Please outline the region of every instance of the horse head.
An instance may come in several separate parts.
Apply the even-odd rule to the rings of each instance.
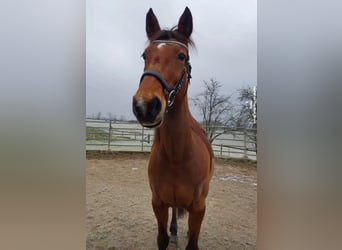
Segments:
[[[140,80],[139,88],[133,98],[133,112],[137,119],[143,126],[151,128],[159,127],[162,123],[166,113],[180,104],[186,95],[188,83],[191,76],[191,66],[189,60],[189,55],[188,46],[194,44],[190,38],[192,31],[192,16],[190,11],[187,7],[180,18],[177,26],[169,30],[161,30],[157,18],[151,8],[146,15],[146,33],[150,43],[141,56],[145,62],[144,72]]]

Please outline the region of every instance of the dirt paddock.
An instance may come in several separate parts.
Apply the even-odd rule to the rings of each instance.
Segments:
[[[151,194],[148,183],[147,171],[148,155],[135,153],[115,153],[106,155],[87,154],[86,177],[86,215],[87,237],[87,250],[139,249],[157,249],[156,239],[157,227],[151,204]],[[207,200],[207,207],[200,234],[199,245],[200,249],[256,249],[257,174],[255,163],[220,160],[216,160],[214,175],[211,182],[210,190]],[[187,241],[187,217],[179,220],[178,241],[170,243],[168,249],[184,249]]]

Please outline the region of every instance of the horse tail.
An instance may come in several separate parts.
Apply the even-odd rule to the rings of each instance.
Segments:
[[[185,217],[187,211],[185,210],[187,209],[181,208],[177,208],[177,218],[179,218],[180,219]]]

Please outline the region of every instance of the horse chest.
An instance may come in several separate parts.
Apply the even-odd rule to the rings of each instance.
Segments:
[[[186,173],[182,172],[172,171],[166,171],[155,176],[150,177],[150,184],[152,189],[152,193],[161,201],[166,204],[170,206],[185,207],[189,207],[194,200],[198,199],[199,190],[201,185],[194,185],[187,177]]]

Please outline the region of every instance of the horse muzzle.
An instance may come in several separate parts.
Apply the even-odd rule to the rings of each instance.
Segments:
[[[140,124],[145,127],[150,128],[154,128],[159,127],[162,123],[163,119],[162,110],[162,104],[161,100],[157,97],[154,97],[149,100],[144,100],[142,97],[138,98],[134,95],[132,106],[133,112]]]

